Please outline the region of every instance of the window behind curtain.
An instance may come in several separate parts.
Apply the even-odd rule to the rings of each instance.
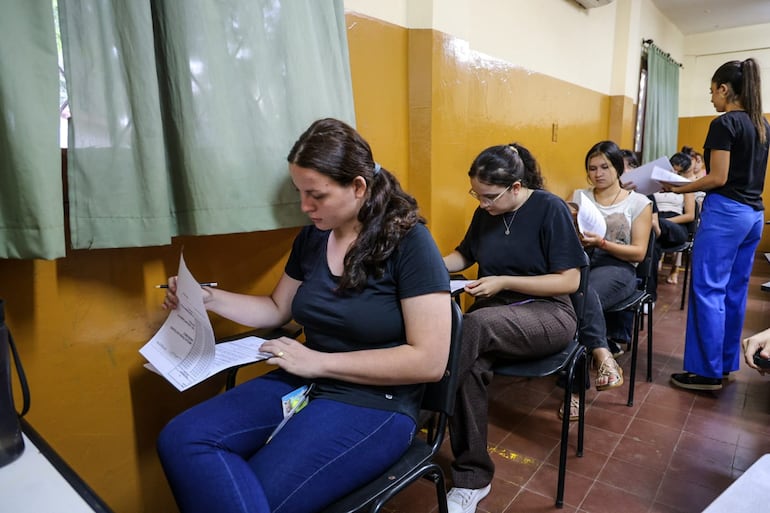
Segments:
[[[68,176],[72,246],[80,249],[168,244],[175,235],[201,235],[266,230],[305,224],[297,196],[288,178],[286,156],[294,141],[314,119],[330,116],[354,124],[354,116],[343,1],[201,0],[138,2],[104,2],[96,0],[58,0],[70,113]]]
[[[677,150],[678,120],[679,71],[679,65],[658,47],[650,43],[647,49],[647,64],[646,81],[644,109],[642,156],[642,163],[650,162],[664,156],[671,156]],[[640,101],[640,110],[642,105]]]

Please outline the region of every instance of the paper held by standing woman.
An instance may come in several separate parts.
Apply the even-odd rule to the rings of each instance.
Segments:
[[[636,192],[646,195],[653,194],[662,190],[662,183],[668,183],[680,185],[692,181],[677,174],[673,169],[668,158],[664,156],[656,160],[639,167],[626,172],[620,178],[623,185],[634,184]]]

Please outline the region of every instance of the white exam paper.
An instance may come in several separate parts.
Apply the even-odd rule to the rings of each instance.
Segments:
[[[666,170],[659,167],[655,167],[652,171],[651,176],[652,180],[654,180],[660,183],[669,183],[677,185],[685,184],[691,182],[691,180],[678,174],[675,172]]]
[[[164,377],[179,390],[183,391],[213,375],[227,368],[264,359],[270,356],[258,352],[264,339],[251,336],[216,345],[213,330],[203,302],[203,290],[185,265],[184,259],[181,255],[177,279],[177,289],[178,307],[170,311],[166,320],[159,330],[139,351],[149,362],[146,367]]]
[[[582,235],[588,232],[593,233],[602,238],[606,235],[607,226],[603,216],[592,200],[585,195],[581,190],[579,196],[579,207],[577,218],[578,227]]]
[[[635,191],[641,194],[648,195],[660,191],[662,187],[660,183],[652,176],[656,167],[663,171],[668,171],[675,174],[668,158],[664,156],[658,159],[626,172],[621,175],[620,179],[622,184],[627,184],[632,181],[636,188]]]
[[[452,295],[463,290],[467,284],[471,283],[476,280],[450,280],[450,290]]]

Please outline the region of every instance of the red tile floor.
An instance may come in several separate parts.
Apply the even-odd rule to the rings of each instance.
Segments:
[[[490,495],[479,504],[478,512],[497,513],[528,513],[553,511],[588,513],[691,513],[701,511],[763,454],[770,453],[770,379],[744,366],[730,377],[720,392],[688,392],[669,385],[670,373],[681,371],[686,312],[679,310],[681,285],[666,285],[663,268],[654,315],[653,382],[644,381],[646,365],[646,331],[642,331],[634,406],[626,406],[628,386],[605,392],[588,391],[587,397],[585,449],[582,459],[575,456],[576,425],[571,432],[564,509],[555,508],[560,423],[556,414],[563,393],[550,377],[532,381],[496,376],[490,391],[489,450],[497,466]],[[760,291],[760,285],[770,279],[770,264],[760,252],[755,261],[748,300],[744,334],[748,335],[770,326],[770,293]],[[395,498],[385,508],[392,513],[427,513],[437,511],[433,484],[421,480]],[[447,471],[451,455],[448,439],[442,448],[441,463]],[[629,380],[630,353],[618,358]]]

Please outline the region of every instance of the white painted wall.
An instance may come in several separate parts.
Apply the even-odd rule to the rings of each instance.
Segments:
[[[651,0],[618,0],[606,6],[585,10],[570,0],[343,0],[346,9],[409,28],[430,28],[450,34],[467,42],[468,49],[525,69],[540,73],[608,95],[624,95],[636,101],[642,40],[649,39],[683,65],[680,76],[680,98],[679,115],[683,117],[715,115],[707,94],[711,75],[720,64],[732,59],[756,58],[762,67],[764,110],[770,113],[770,24],[685,36],[658,10]]]
[[[652,38],[677,59],[682,59],[682,36],[660,13],[650,0],[618,0],[606,6],[587,10],[568,0],[345,0],[346,9],[411,28],[432,28],[465,40],[471,50],[525,69],[540,73],[609,95],[624,95],[634,99],[637,95],[642,38]]]
[[[770,24],[724,30],[688,36],[685,42],[685,70],[684,79],[680,84],[680,117],[689,117],[715,115],[716,113],[710,102],[709,86],[714,72],[721,64],[731,60],[744,60],[752,56],[760,64],[761,71],[763,110],[770,113]]]
[[[404,27],[415,28],[409,26],[407,12],[407,0],[344,0],[344,6],[346,11],[352,11],[393,24]],[[418,3],[422,4],[424,0],[412,0],[412,4]]]

